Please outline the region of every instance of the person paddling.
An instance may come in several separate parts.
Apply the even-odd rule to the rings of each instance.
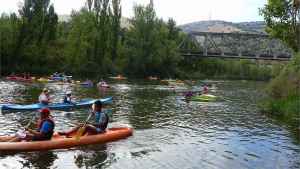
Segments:
[[[75,104],[72,102],[71,95],[72,94],[71,91],[67,91],[69,92],[66,92],[66,94],[63,100],[63,103],[70,104]]]
[[[192,91],[189,91],[184,93],[184,97],[187,99],[189,99],[194,95]]]
[[[42,92],[39,97],[39,101],[41,104],[48,105],[50,101],[49,90],[45,88],[44,88]]]
[[[82,131],[82,135],[84,135],[87,133],[91,135],[93,135],[103,133],[105,132],[108,125],[109,119],[108,115],[106,113],[102,112],[102,104],[99,100],[95,102],[92,107],[92,116],[94,116],[95,120],[96,121],[92,124],[87,124],[86,126],[80,125],[71,130],[67,132],[57,132],[61,135],[65,135],[68,136],[72,134],[73,133],[77,133],[80,128],[85,127],[83,133]]]
[[[11,142],[28,141],[40,141],[51,140],[53,133],[54,133],[55,123],[51,117],[50,115],[50,111],[48,108],[44,108],[39,111],[40,113],[40,117],[37,122],[37,130],[33,130],[28,128],[25,128],[26,132],[18,132],[15,137],[10,140],[7,141]]]
[[[208,86],[206,85],[204,85],[203,88],[203,90],[201,94],[208,94],[209,90]]]

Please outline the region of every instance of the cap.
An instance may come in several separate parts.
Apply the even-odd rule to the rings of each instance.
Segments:
[[[96,100],[94,104],[97,106],[102,106],[102,102],[99,100],[97,100],[97,102]]]
[[[44,87],[43,92],[49,92],[49,91],[46,87],[45,89]]]
[[[42,108],[44,109],[40,109],[39,112],[42,113],[50,113],[50,109],[48,108]]]
[[[67,91],[66,94],[67,95],[71,95],[73,93],[71,91]]]

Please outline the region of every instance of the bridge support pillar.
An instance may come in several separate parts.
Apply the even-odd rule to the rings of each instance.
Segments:
[[[207,50],[208,52],[207,48],[204,48],[204,50],[203,55],[205,56],[209,55],[208,54]]]

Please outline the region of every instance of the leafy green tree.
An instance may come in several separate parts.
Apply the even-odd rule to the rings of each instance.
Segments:
[[[17,43],[17,39],[19,35],[19,30],[20,22],[17,17],[18,16],[14,13],[13,13],[9,15],[5,14],[2,14],[0,18],[0,56],[1,58],[0,73],[9,73],[6,71],[10,68],[12,68],[16,58],[14,56],[13,58],[14,50],[15,48]]]
[[[132,20],[132,28],[128,31],[126,40],[126,44],[129,50],[128,57],[128,70],[131,70],[127,73],[143,76],[150,76],[154,75],[166,77],[176,74],[176,69],[179,62],[181,58],[177,50],[178,44],[179,32],[176,27],[176,23],[171,19],[167,25],[163,20],[157,18],[154,8],[152,0],[149,5],[145,6],[134,6],[134,16]]]
[[[120,37],[121,29],[120,31],[121,18],[122,14],[121,5],[120,6],[121,1],[119,0],[112,0],[112,8],[113,12],[111,21],[112,31],[111,39],[112,43],[111,42],[112,47],[111,51],[113,52],[111,54],[112,58],[112,62],[115,62],[118,56],[117,55],[118,48]]]
[[[267,32],[274,37],[282,40],[283,41],[292,48],[295,52],[299,52],[300,50],[300,25],[299,23],[300,19],[300,15],[299,10],[300,4],[299,0],[268,0],[268,2],[263,9],[260,10],[261,16],[262,14],[267,24]]]
[[[269,97],[263,107],[264,110],[273,114],[278,114],[285,119],[290,122],[294,126],[299,128],[300,121],[299,119],[300,113],[299,104],[300,94],[299,90],[300,82],[300,54],[295,53],[293,59],[280,73],[276,78],[274,78],[268,86],[267,91]],[[296,52],[300,52],[300,8],[300,0],[269,0],[267,5],[260,11],[264,17],[268,27],[267,30],[271,35],[282,40],[286,43]]]

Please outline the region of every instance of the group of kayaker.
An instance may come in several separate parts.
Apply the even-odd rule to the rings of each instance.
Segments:
[[[40,101],[38,102],[44,105],[48,105],[51,101],[50,100],[49,90],[46,88],[45,87],[42,91],[42,92],[39,96],[38,100]],[[67,91],[66,94],[63,99],[63,103],[71,104],[75,104],[72,101],[71,94],[72,96],[72,92],[71,91]]]
[[[202,88],[202,90],[198,92],[192,92],[192,91],[185,92],[184,95],[186,99],[189,99],[195,95],[197,95],[197,93],[199,94],[198,95],[208,94],[209,90],[208,86],[206,85],[205,84]]]
[[[0,140],[0,142],[7,141],[11,142],[26,141],[38,141],[51,140],[55,127],[55,122],[52,118],[50,108],[44,108],[39,111],[40,116],[37,122],[37,129],[35,130],[30,129],[27,127],[24,129],[27,131],[21,131],[16,134],[14,138],[10,138],[9,140]],[[102,111],[102,103],[99,99],[92,105],[92,110],[88,119],[87,120],[88,122],[90,117],[94,117],[95,121],[93,124],[86,124],[88,125],[81,124],[67,132],[58,132],[59,135],[63,135],[67,137],[75,133],[80,129],[84,131],[80,134],[84,135],[87,133],[90,135],[99,134],[105,132],[109,121],[108,115]],[[43,90],[39,97],[39,101],[43,104],[48,105],[50,101],[49,92],[48,88]],[[71,96],[71,92],[67,92],[64,98],[64,103],[72,103]]]

